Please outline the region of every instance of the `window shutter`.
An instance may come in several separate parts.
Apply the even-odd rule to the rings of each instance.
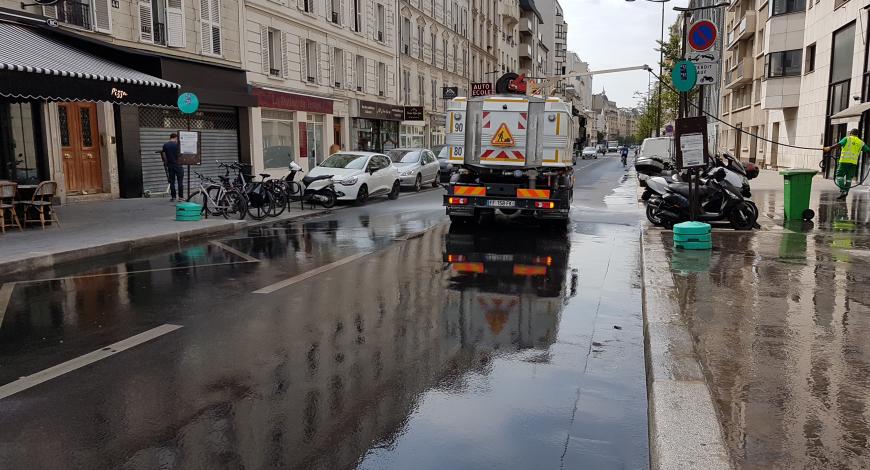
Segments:
[[[53,5],[43,6],[43,15],[49,18],[57,19],[58,17],[57,12],[57,8],[56,4]]]
[[[136,4],[138,5],[139,29],[140,42],[153,43],[154,38],[153,31],[153,20],[152,5],[150,1],[140,1]]]
[[[171,47],[185,47],[186,45],[183,0],[167,0],[167,9],[166,13],[167,19],[167,45]]]
[[[389,99],[394,97],[393,93],[395,88],[395,76],[390,67],[388,66],[386,69],[387,76],[386,79],[386,87],[385,94]]]
[[[348,10],[346,0],[340,0],[340,19],[339,23],[343,26],[347,26],[352,23],[348,21]]]
[[[111,34],[111,7],[109,3],[110,0],[93,0],[92,3],[94,11],[94,20],[95,30],[99,32]]]
[[[263,74],[268,75],[270,74],[270,47],[268,39],[269,28],[261,25],[260,31],[261,53],[261,69]]]
[[[304,1],[306,0],[297,0],[297,8],[304,11]]]
[[[337,78],[336,71],[336,56],[337,48],[331,47],[333,48],[327,48],[327,52],[330,54],[328,62],[329,64],[329,69],[328,86],[334,86]]]
[[[289,64],[288,41],[287,34],[283,30],[280,34],[281,48],[281,74],[282,78],[287,79],[289,76]]]
[[[384,6],[386,19],[385,22],[385,41],[388,46],[392,46],[394,38],[393,39],[393,34],[395,30],[394,23],[394,19],[391,11],[386,6],[391,4],[385,4]]]
[[[320,43],[315,43],[316,72],[316,76],[315,78],[318,84],[324,85],[323,66],[322,47]]]
[[[345,53],[345,59],[346,75],[345,80],[346,84],[346,88],[350,90],[355,90],[356,84],[354,73],[355,55]]]
[[[370,28],[371,36],[373,40],[377,41],[377,35],[378,23],[377,12],[374,0],[368,0],[368,15],[365,16],[372,19],[372,27]]]
[[[374,95],[378,95],[378,86],[379,86],[377,73],[378,69],[377,62],[372,59],[365,59],[366,69],[363,73],[364,81],[363,92],[369,93]],[[367,72],[370,67],[370,65],[374,73],[370,75]],[[371,87],[372,82],[375,86]],[[369,79],[373,77],[373,81]]]
[[[211,0],[212,30],[212,53],[218,55],[222,55],[221,29],[220,12],[220,0]]]
[[[300,38],[299,42],[300,52],[301,76],[301,80],[306,83],[308,82],[308,68],[306,51],[307,47],[307,40]]]
[[[204,54],[212,53],[212,40],[210,18],[210,0],[200,0],[200,15],[201,37],[201,49]]]

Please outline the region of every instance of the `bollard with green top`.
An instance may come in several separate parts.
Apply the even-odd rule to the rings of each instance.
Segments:
[[[202,205],[190,202],[184,202],[176,204],[176,221],[198,221],[201,219]]]
[[[812,183],[813,176],[817,174],[818,170],[808,169],[787,169],[779,171],[784,179],[784,200],[785,218],[789,220],[811,220],[815,214],[809,207]]]
[[[674,247],[689,250],[708,250],[712,248],[711,229],[710,224],[699,222],[690,221],[684,222],[674,225],[673,229],[674,233]]]

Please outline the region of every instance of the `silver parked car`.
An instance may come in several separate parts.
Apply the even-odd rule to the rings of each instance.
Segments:
[[[412,187],[415,191],[419,191],[426,184],[431,184],[438,187],[439,175],[439,164],[436,158],[432,152],[426,149],[418,148],[412,149],[393,149],[386,152],[393,162],[399,171],[400,181],[401,186],[406,187]]]

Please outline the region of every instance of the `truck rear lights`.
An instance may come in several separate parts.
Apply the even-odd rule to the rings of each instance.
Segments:
[[[449,197],[448,199],[448,203],[452,205],[464,205],[468,203],[468,198],[460,197]]]
[[[448,263],[464,262],[467,258],[463,255],[459,255],[449,254],[448,257]]]
[[[537,201],[534,203],[534,207],[538,209],[554,209],[555,207],[555,203],[551,201]]]

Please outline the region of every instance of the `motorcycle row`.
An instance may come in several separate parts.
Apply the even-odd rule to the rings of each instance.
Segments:
[[[751,199],[750,180],[758,176],[759,170],[757,166],[751,163],[744,164],[726,152],[711,157],[709,164],[698,171],[697,186],[694,192],[696,202],[694,220],[704,222],[728,222],[734,230],[749,230],[757,227],[758,208]],[[687,172],[674,171],[669,156],[652,155],[639,158],[634,164],[642,185],[645,189],[642,198],[646,205],[646,215],[649,221],[655,225],[670,229],[677,223],[691,220],[691,211],[689,186]]]

